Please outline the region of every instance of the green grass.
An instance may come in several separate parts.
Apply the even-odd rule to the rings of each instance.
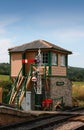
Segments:
[[[8,81],[9,79],[9,75],[0,75],[0,81]]]

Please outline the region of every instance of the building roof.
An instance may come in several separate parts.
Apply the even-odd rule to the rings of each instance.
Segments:
[[[41,49],[52,49],[53,50],[54,49],[55,50],[64,52],[68,54],[72,54],[72,52],[60,47],[56,45],[51,43],[44,40],[37,40],[30,42],[19,46],[13,47],[15,48],[11,48],[7,49],[10,50],[8,51],[12,53],[13,52],[23,52],[29,50],[36,50],[40,48]]]

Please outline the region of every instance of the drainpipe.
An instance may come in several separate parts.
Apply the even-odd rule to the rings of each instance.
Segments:
[[[22,63],[22,76],[25,76],[25,65],[26,64]],[[22,55],[22,60],[25,59],[25,52],[23,52]]]
[[[11,53],[9,51],[9,55],[10,59],[9,58],[10,68],[9,79],[11,79]]]
[[[49,51],[48,62],[49,60],[49,73],[48,71],[49,75],[50,77],[51,75],[51,71],[52,67],[51,69],[52,61],[52,53],[53,52]]]

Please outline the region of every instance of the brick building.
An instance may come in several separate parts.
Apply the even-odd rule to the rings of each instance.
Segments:
[[[13,48],[10,48],[9,51],[10,57],[11,71],[10,75],[12,79],[16,78],[21,68],[22,68],[22,70],[21,75],[25,77],[30,70],[30,66],[31,68],[31,72],[33,68],[32,68],[30,63],[24,64],[23,63],[24,59],[26,59],[26,61],[30,60],[35,59],[36,56],[38,52],[39,47],[41,51],[41,55],[42,61],[40,69],[42,77],[42,91],[43,91],[42,95],[42,99],[47,98],[45,97],[52,98],[58,98],[63,97],[63,100],[66,106],[72,106],[72,85],[68,78],[67,77],[68,58],[68,55],[73,53],[72,52],[58,46],[54,44],[48,42],[44,40],[37,40],[35,41],[21,45],[22,46],[17,46]],[[35,96],[34,91],[32,86],[32,82],[30,81],[31,83],[27,89],[27,91],[29,91],[31,92],[31,96],[30,100],[31,104],[31,108],[34,109],[33,105],[35,104],[35,100],[34,102]],[[47,71],[47,75],[45,69],[45,67]],[[45,81],[46,78],[46,83]],[[47,81],[47,86],[46,84]]]

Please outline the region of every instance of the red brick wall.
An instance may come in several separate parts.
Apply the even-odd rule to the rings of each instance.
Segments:
[[[31,60],[29,59],[35,59],[36,53],[37,52],[32,51],[34,52],[26,52],[26,54],[25,59]],[[25,73],[27,74],[30,67],[30,64],[25,64]]]
[[[11,76],[13,77],[17,76],[22,66],[22,54],[20,53],[12,53],[11,56]]]
[[[57,66],[52,66],[52,75],[62,76],[66,76],[66,67],[62,67],[58,66],[56,67]]]

